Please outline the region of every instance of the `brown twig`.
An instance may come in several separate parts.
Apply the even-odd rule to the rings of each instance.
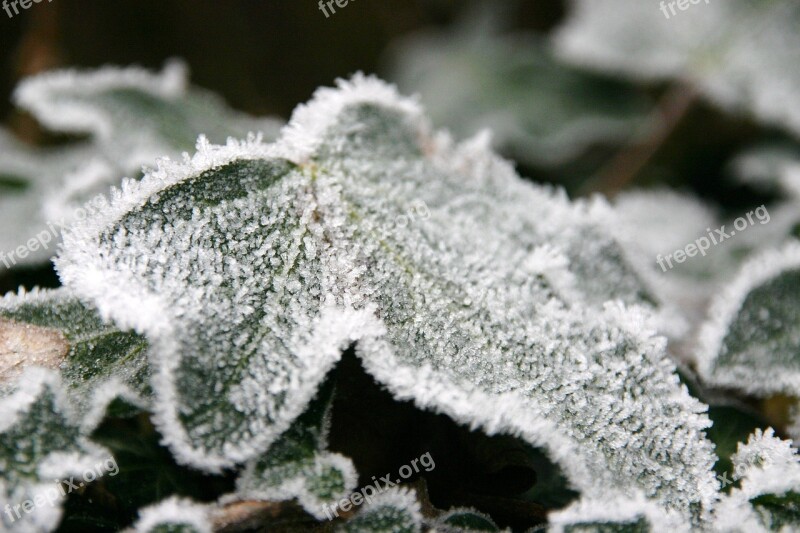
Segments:
[[[669,89],[662,97],[656,109],[650,119],[650,123],[654,124],[647,138],[633,142],[614,157],[598,174],[596,178],[588,180],[580,192],[584,194],[591,192],[601,192],[608,196],[612,197],[626,186],[632,182],[676,129],[691,107],[697,96],[696,90],[684,84],[678,84]]]

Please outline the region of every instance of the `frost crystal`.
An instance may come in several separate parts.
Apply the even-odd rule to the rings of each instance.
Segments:
[[[139,182],[126,182],[103,209],[68,232],[57,266],[67,286],[123,328],[131,327],[147,337],[153,354],[156,423],[179,460],[213,472],[261,456],[305,409],[343,350],[354,343],[365,369],[396,396],[488,433],[513,433],[547,452],[585,497],[601,497],[611,487],[631,495],[637,491],[698,521],[715,499],[712,446],[704,437],[706,407],[689,396],[664,353],[664,339],[653,336],[646,288],[627,264],[619,244],[594,220],[591,204],[572,205],[562,193],[526,184],[479,139],[459,146],[431,131],[418,106],[378,80],[358,76],[334,89],[321,89],[311,103],[298,109],[280,141],[270,146],[253,140],[216,146],[200,141],[197,154],[181,163],[164,161]]]
[[[173,497],[141,510],[139,519],[134,526],[134,533],[211,533],[212,529],[210,525],[209,514],[207,507],[184,499]]]

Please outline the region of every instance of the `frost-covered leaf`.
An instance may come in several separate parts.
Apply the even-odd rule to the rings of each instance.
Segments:
[[[451,509],[437,518],[434,524],[435,531],[442,533],[466,533],[489,532],[500,532],[501,530],[493,520],[488,516],[474,509],[468,508],[461,508],[457,509]]]
[[[783,126],[796,135],[800,134],[800,108],[796,104],[796,96],[800,90],[800,71],[797,67],[796,51],[800,45],[800,35],[796,30],[800,17],[800,4],[792,0],[736,0],[691,2],[675,2],[612,0],[573,0],[571,17],[556,36],[555,43],[560,55],[580,64],[608,71],[616,71],[647,80],[677,79],[692,85],[714,102],[728,109],[747,112],[766,122]]]
[[[232,110],[214,95],[189,85],[186,68],[179,62],[170,62],[160,74],[134,67],[126,68],[107,67],[93,71],[52,71],[22,81],[15,93],[15,103],[31,113],[44,125],[58,132],[89,135],[89,140],[56,151],[30,150],[4,135],[0,139],[0,182],[17,183],[19,191],[0,187],[0,251],[10,252],[34,237],[46,235],[47,246],[26,257],[15,257],[15,264],[41,262],[51,256],[63,226],[73,219],[87,216],[81,209],[92,211],[98,207],[89,203],[95,195],[107,192],[110,186],[118,184],[123,176],[138,177],[142,165],[153,165],[158,157],[176,157],[193,146],[200,133],[217,142],[224,142],[229,136],[244,137],[250,132],[261,132],[268,138],[275,138],[280,123],[272,119],[255,119]],[[0,256],[0,268],[9,268],[2,261]]]
[[[738,451],[733,457],[735,477],[740,480],[740,488],[735,488],[730,495],[723,497],[716,510],[715,530],[729,532],[796,531],[800,526],[800,458],[790,441],[782,440],[774,436],[774,431],[770,428],[765,431],[757,430],[748,440],[747,444],[740,444]]]
[[[350,460],[339,454],[326,451],[327,445],[327,432],[330,425],[330,410],[334,389],[333,382],[327,382],[320,390],[317,398],[310,403],[305,413],[296,419],[292,425],[270,448],[263,456],[249,462],[244,472],[237,480],[237,497],[244,499],[274,501],[296,499],[307,512],[318,519],[331,518],[332,514],[325,515],[326,507],[334,507],[356,487],[357,477],[354,466]]]
[[[548,515],[548,532],[557,533],[657,533],[688,532],[687,526],[677,517],[640,495],[630,497],[612,492],[597,500],[580,500],[561,510]]]
[[[70,411],[60,379],[55,371],[32,367],[23,373],[14,390],[0,398],[0,506],[0,530],[26,532],[49,531],[55,528],[61,518],[61,505],[70,487],[61,483],[76,476],[80,479],[89,479],[83,472],[90,471],[101,474],[108,454],[82,436],[78,421]]]
[[[414,491],[403,488],[393,488],[374,497],[372,502],[363,506],[355,517],[335,528],[338,533],[417,533],[422,531],[422,517],[418,500]]]
[[[147,358],[147,344],[144,338],[132,332],[126,332],[103,322],[97,312],[80,301],[65,288],[6,295],[0,302],[0,378],[9,382],[27,366],[44,366],[60,370],[68,396],[82,418],[82,424],[88,430],[100,422],[111,402],[118,398],[130,405],[145,408],[150,400],[150,373]]]
[[[716,210],[693,195],[666,189],[626,191],[617,197],[614,204],[615,224],[610,224],[631,257],[630,263],[644,265],[651,278],[650,284],[667,304],[680,310],[683,317],[691,324],[701,323],[705,316],[709,300],[720,291],[740,269],[744,260],[763,250],[783,245],[798,219],[796,206],[788,203],[743,211],[740,216],[723,219]],[[733,230],[739,218],[747,225],[744,231]],[[678,264],[675,253],[680,250],[684,255],[683,261]],[[720,238],[718,229],[730,237]]]
[[[593,221],[591,205],[572,205],[564,195],[525,183],[487,148],[483,138],[457,146],[431,132],[417,105],[377,80],[359,76],[335,89],[320,90],[311,104],[299,108],[282,139],[274,145],[232,141],[222,148],[200,143],[195,157],[180,164],[166,162],[139,182],[127,182],[106,209],[69,232],[57,266],[66,284],[123,328],[132,327],[149,338],[154,364],[157,420],[165,439],[180,460],[212,472],[261,455],[303,411],[342,351],[353,343],[366,371],[397,397],[490,433],[511,433],[544,450],[562,468],[573,487],[589,496],[605,494],[609,487],[638,491],[699,520],[716,494],[711,446],[704,436],[705,408],[682,387],[644,308],[604,300],[642,301],[643,286],[625,265],[617,242]],[[426,216],[409,217],[413,205],[426,205]]]
[[[756,395],[770,395],[781,392],[793,395],[800,395],[800,286],[800,245],[794,241],[781,249],[766,252],[748,262],[737,276],[712,303],[709,319],[701,331],[701,345],[698,357],[698,371],[708,383],[719,386],[741,389]]]
[[[134,533],[212,533],[211,522],[207,506],[195,503],[189,500],[173,497],[156,504],[140,510],[140,516],[134,526]]]
[[[45,196],[51,192],[48,188],[55,186],[66,169],[76,168],[92,156],[93,150],[87,143],[67,149],[50,150],[36,149],[24,145],[0,128],[0,255],[0,271],[19,265],[26,265],[44,262],[55,253],[57,237],[41,215]],[[36,245],[27,244],[30,238],[36,238]]]
[[[776,192],[784,194],[796,201],[800,196],[800,150],[793,144],[773,142],[757,145],[746,150],[732,162],[732,170],[734,174],[740,181],[754,186],[767,192]]]
[[[548,45],[542,38],[529,34],[502,35],[496,25],[483,20],[486,13],[466,19],[456,30],[423,33],[407,38],[395,49],[393,61],[393,79],[408,93],[419,92],[435,123],[449,128],[460,137],[471,136],[484,129],[490,129],[498,146],[515,159],[535,165],[558,164],[570,160],[595,143],[605,143],[627,139],[638,129],[643,133],[650,104],[642,94],[618,81],[567,66],[553,58]]]

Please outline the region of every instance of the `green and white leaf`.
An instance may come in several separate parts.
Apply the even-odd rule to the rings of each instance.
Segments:
[[[697,365],[699,373],[707,383],[718,386],[740,389],[754,395],[769,396],[779,393],[800,396],[800,271],[800,244],[794,241],[777,250],[767,251],[746,263],[739,274],[712,303],[708,319],[700,334],[700,346]]]
[[[356,486],[358,480],[355,468],[349,459],[339,454],[326,451],[327,445],[327,433],[330,427],[330,412],[334,389],[333,383],[326,383],[320,390],[317,398],[312,401],[305,413],[296,419],[292,425],[269,449],[263,456],[250,461],[238,479],[236,497],[245,500],[281,501],[296,499],[306,512],[319,519],[332,518],[323,511],[326,506],[335,508],[340,499],[347,498]]]
[[[715,529],[724,532],[743,532],[796,531],[800,526],[800,458],[790,441],[776,438],[773,431],[770,427],[765,431],[757,430],[748,440],[747,444],[740,443],[737,453],[732,457],[736,477],[741,480],[740,488],[734,488],[729,495],[723,497],[715,512]]]
[[[105,324],[95,310],[84,304],[65,288],[7,295],[0,300],[0,379],[10,383],[25,367],[42,366],[59,370],[70,402],[81,418],[81,425],[87,433],[100,422],[113,400],[118,399],[133,407],[145,409],[149,406],[151,392],[146,340],[137,334],[120,330],[111,324]]]
[[[208,507],[182,498],[173,497],[140,510],[140,515],[131,533],[212,533],[211,517]]]
[[[800,108],[796,104],[796,96],[800,90],[800,71],[797,67],[796,51],[800,45],[800,36],[796,30],[800,17],[800,4],[791,0],[739,0],[684,2],[688,9],[667,17],[662,10],[675,2],[612,0],[574,0],[570,17],[554,38],[558,55],[575,63],[609,72],[619,72],[643,80],[674,80],[691,85],[712,101],[726,109],[747,113],[767,123],[781,126],[800,136]]]
[[[439,533],[466,533],[491,532],[510,531],[508,530],[501,530],[493,520],[488,516],[475,509],[469,508],[457,508],[448,511],[437,517],[433,525],[433,529]]]
[[[612,492],[597,500],[582,499],[561,510],[549,514],[547,531],[553,533],[659,533],[688,532],[688,528],[678,515],[670,512],[639,495],[632,497]]]
[[[93,149],[86,143],[66,149],[51,150],[35,149],[24,145],[4,130],[0,128],[0,254],[0,271],[13,267],[45,262],[54,254],[61,228],[54,219],[52,226],[48,226],[42,214],[44,198],[50,193],[49,188],[57,184],[66,170],[78,167],[92,157]],[[37,244],[27,244],[31,238],[36,238]]]
[[[105,193],[125,176],[137,178],[143,165],[153,166],[158,157],[179,157],[183,151],[191,149],[199,135],[203,134],[214,141],[223,142],[229,137],[245,137],[250,132],[260,132],[270,139],[276,137],[281,124],[273,119],[256,119],[232,110],[214,95],[189,85],[187,71],[183,63],[172,61],[158,74],[136,67],[123,68],[107,67],[92,71],[65,70],[49,72],[24,80],[15,91],[15,102],[53,131],[90,136],[89,140],[57,151],[31,151],[4,137],[0,139],[0,179],[6,172],[25,183],[25,204],[0,187],[0,205],[14,205],[14,210],[0,210],[0,244],[11,243],[0,250],[11,250],[47,230],[54,246],[64,225],[96,209],[96,195]],[[45,250],[33,256],[28,262],[43,261],[51,255]]]
[[[60,482],[76,476],[75,485],[87,470],[99,475],[106,470],[100,467],[108,460],[109,454],[82,436],[79,422],[71,412],[58,373],[42,368],[30,368],[25,370],[12,390],[0,397],[0,506],[0,530],[14,532],[32,532],[51,531],[59,524],[62,504],[68,491]]]
[[[395,396],[487,432],[513,434],[546,451],[583,495],[599,497],[613,487],[624,492],[638,491],[699,521],[716,496],[712,447],[704,436],[706,407],[687,394],[664,351],[664,339],[654,336],[643,285],[622,260],[624,253],[611,235],[592,221],[590,206],[571,204],[564,194],[525,183],[479,139],[458,146],[431,131],[418,106],[378,80],[359,76],[335,89],[321,89],[310,104],[299,108],[279,143],[233,142],[221,147],[199,142],[197,155],[182,163],[165,162],[139,182],[126,182],[107,207],[69,231],[56,266],[69,289],[97,305],[101,315],[146,336],[152,349],[158,427],[178,460],[212,472],[261,456],[304,410],[342,351],[353,343],[365,369]],[[409,211],[422,202],[428,215],[410,220]],[[588,273],[606,285],[591,286]]]
[[[795,202],[800,198],[800,151],[794,144],[773,142],[756,145],[746,150],[732,162],[732,169],[735,176],[743,183],[752,185],[767,192],[778,192],[788,197]]]
[[[418,533],[422,531],[423,521],[419,503],[413,490],[402,488],[393,488],[374,497],[372,502],[363,506],[355,517],[336,527],[337,533]]]
[[[459,137],[471,136],[485,129],[491,130],[497,146],[516,160],[535,165],[557,165],[573,159],[594,144],[624,141],[638,130],[641,135],[648,129],[647,117],[652,105],[643,94],[622,82],[565,65],[554,58],[547,42],[533,34],[510,34],[500,31],[499,24],[485,20],[489,14],[479,13],[466,19],[454,30],[425,32],[406,38],[397,45],[392,57],[392,78],[407,93],[419,93],[434,122],[450,129]]]

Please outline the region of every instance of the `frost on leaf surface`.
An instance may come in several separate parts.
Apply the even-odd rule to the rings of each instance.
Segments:
[[[792,242],[780,249],[765,252],[745,264],[739,274],[712,303],[709,320],[702,328],[698,369],[706,381],[714,385],[741,389],[753,394],[768,396],[777,393],[800,395],[800,280],[800,244]]]
[[[435,519],[434,529],[443,533],[466,533],[489,532],[500,532],[501,530],[493,520],[488,516],[472,508],[459,508],[450,510]]]
[[[5,510],[12,506],[11,511],[0,513],[0,530],[27,532],[53,530],[62,516],[60,505],[65,499],[59,482],[72,476],[80,476],[85,470],[104,471],[98,467],[108,460],[108,454],[82,437],[79,425],[70,412],[59,377],[55,371],[32,367],[23,373],[15,388],[0,398],[0,506]],[[44,499],[45,504],[36,506],[33,512],[20,511],[18,516],[12,508],[28,500],[40,502]]]
[[[296,419],[288,430],[260,457],[249,462],[244,472],[237,480],[237,497],[247,500],[281,501],[295,498],[307,512],[319,519],[325,519],[324,506],[335,506],[338,501],[347,497],[357,484],[357,475],[351,461],[342,455],[326,451],[327,445],[327,432],[330,425],[330,411],[334,388],[329,379],[320,389],[317,397],[309,405],[305,413]]]
[[[571,160],[594,143],[625,140],[638,128],[645,129],[649,106],[646,97],[620,82],[558,63],[553,57],[547,42],[533,35],[521,34],[502,36],[500,24],[487,12],[468,17],[455,31],[419,34],[405,39],[393,53],[393,78],[403,90],[413,93],[419,92],[436,125],[450,128],[459,136],[473,135],[485,128],[490,129],[498,146],[518,160],[533,164],[558,164]]]
[[[632,497],[611,492],[598,500],[582,499],[561,510],[548,514],[548,533],[669,533],[689,530],[679,518],[640,495]]]
[[[65,288],[6,295],[0,302],[0,379],[12,382],[25,367],[44,366],[60,370],[66,392],[71,402],[82,418],[82,423],[88,429],[98,423],[113,400],[119,399],[129,406],[146,407],[150,396],[150,373],[147,361],[147,344],[144,338],[132,332],[121,331],[111,324],[106,324],[94,309],[82,303]]]
[[[668,2],[613,0],[574,0],[570,18],[554,40],[559,54],[578,63],[607,71],[619,71],[639,78],[659,80],[673,78],[691,84],[713,101],[726,108],[749,113],[766,122],[783,126],[795,134],[800,134],[800,108],[793,104],[800,85],[800,71],[797,67],[796,52],[800,39],[796,29],[800,16],[800,4],[792,0],[728,0],[695,3],[686,11],[677,10],[667,18],[662,9],[669,11]]]
[[[800,458],[790,441],[775,437],[772,428],[762,432],[759,428],[749,439],[746,444],[740,443],[736,454],[732,456],[735,474],[740,481],[740,487],[733,489],[729,495],[723,497],[715,512],[716,517],[715,526],[718,531],[756,532],[777,531],[796,531],[800,526]]]
[[[133,533],[212,533],[212,528],[208,508],[202,505],[183,498],[173,497],[140,510],[140,517],[134,525]]]
[[[302,412],[343,350],[354,343],[365,369],[396,396],[487,432],[514,434],[543,449],[563,468],[573,486],[588,495],[604,494],[611,485],[623,491],[639,491],[688,515],[709,505],[717,486],[710,469],[714,461],[711,445],[704,437],[705,407],[689,396],[664,353],[664,340],[653,336],[648,311],[639,305],[641,285],[629,270],[605,271],[603,265],[619,264],[619,246],[593,221],[588,205],[572,205],[563,194],[522,182],[508,164],[493,156],[482,139],[457,146],[431,131],[418,106],[378,80],[359,76],[335,89],[321,89],[310,104],[299,107],[279,143],[231,142],[222,148],[200,143],[195,157],[182,163],[164,163],[140,182],[126,184],[105,210],[69,231],[57,266],[68,288],[96,304],[102,314],[147,336],[154,360],[157,421],[167,443],[182,461],[213,471],[260,456]],[[599,270],[611,281],[599,288],[584,277]]]
[[[356,516],[336,528],[336,533],[418,533],[422,531],[422,516],[415,492],[405,488],[393,488],[374,497],[371,503],[363,505]]]
[[[28,149],[4,134],[0,141],[0,251],[10,251],[42,232],[49,233],[48,246],[25,258],[17,258],[17,263],[41,262],[52,256],[62,226],[81,215],[79,209],[97,209],[96,204],[86,205],[97,194],[104,193],[124,177],[138,178],[142,165],[153,165],[158,157],[179,157],[182,151],[191,149],[200,133],[217,142],[224,142],[229,136],[244,137],[250,132],[261,132],[268,138],[275,138],[280,124],[272,119],[256,119],[232,110],[214,95],[189,85],[187,71],[181,63],[171,61],[160,74],[134,67],[127,68],[107,67],[93,71],[52,71],[22,81],[15,93],[15,102],[52,131],[89,136],[88,140],[54,151]]]

